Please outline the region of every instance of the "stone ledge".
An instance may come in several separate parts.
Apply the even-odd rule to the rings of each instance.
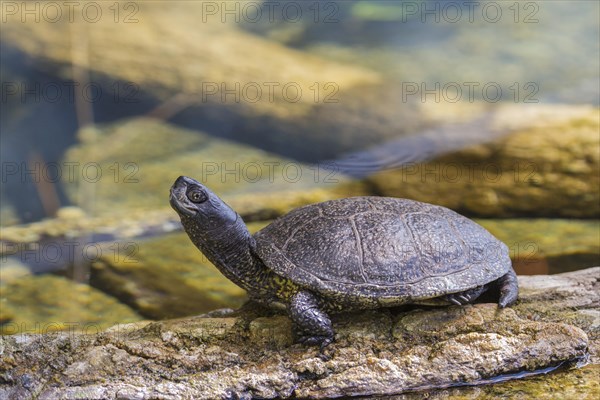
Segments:
[[[337,330],[336,342],[326,350],[327,357],[321,357],[317,349],[293,344],[289,320],[285,317],[247,307],[241,311],[172,320],[119,325],[95,335],[62,332],[45,335],[17,335],[2,338],[2,362],[0,366],[1,396],[5,398],[166,398],[285,398],[290,397],[313,398],[400,393],[409,390],[466,384],[522,371],[532,371],[585,358],[590,350],[594,362],[598,361],[598,308],[600,304],[599,267],[561,275],[521,277],[522,293],[520,301],[513,309],[498,310],[494,304],[477,304],[473,306],[424,309],[371,311],[336,315],[333,320]]]

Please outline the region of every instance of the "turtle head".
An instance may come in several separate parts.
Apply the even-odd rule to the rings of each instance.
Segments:
[[[183,223],[190,222],[202,230],[211,231],[228,227],[237,221],[238,215],[224,202],[215,194],[206,187],[194,179],[180,175],[170,189],[170,203],[173,208],[179,215]]]
[[[183,226],[190,239],[199,250],[228,278],[242,288],[252,293],[256,293],[262,290],[264,286],[269,286],[264,281],[269,273],[266,268],[254,254],[251,250],[254,245],[254,240],[244,223],[243,219],[214,193],[205,186],[192,178],[180,176],[170,188],[170,204],[179,215]]]

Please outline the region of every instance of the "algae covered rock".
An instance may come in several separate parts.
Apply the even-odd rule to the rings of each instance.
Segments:
[[[326,398],[346,396],[396,394],[406,391],[489,382],[500,376],[515,378],[533,371],[583,359],[594,340],[579,328],[560,322],[552,322],[552,315],[538,320],[532,315],[553,310],[555,318],[579,308],[598,311],[599,301],[596,277],[600,268],[556,276],[521,279],[523,290],[520,303],[512,309],[498,310],[495,304],[478,304],[470,306],[403,310],[397,309],[338,314],[333,320],[338,332],[335,342],[321,354],[317,348],[292,343],[290,324],[286,316],[248,306],[237,312],[212,313],[204,316],[158,322],[146,322],[115,326],[104,332],[92,335],[57,333],[34,336],[27,335],[3,337],[4,352],[0,372],[3,384],[0,393],[7,397],[166,398]],[[585,330],[594,333],[592,319],[563,319],[575,325],[582,323]],[[537,289],[544,280],[548,282],[544,288]],[[591,346],[592,357],[598,349]],[[563,296],[569,290],[570,300]]]
[[[600,145],[598,109],[584,107],[578,108],[548,107],[536,111],[524,109],[500,111],[496,117],[505,116],[503,120],[495,123],[499,128],[513,130],[511,134],[488,144],[479,145],[438,157],[428,162],[407,164],[401,168],[378,172],[368,179],[376,192],[388,196],[405,197],[442,205],[466,214],[491,217],[528,216],[595,218],[600,217],[600,157],[597,150]],[[554,109],[555,115],[546,115]]]
[[[600,221],[552,218],[515,218],[513,219],[476,219],[476,221],[509,247],[509,252],[515,269],[519,275],[538,275],[553,274],[575,270],[600,264]]]
[[[118,320],[122,323],[137,321],[142,319],[135,311],[106,294],[85,284],[77,283],[63,277],[49,275],[31,276],[16,277],[0,285],[0,292],[2,313],[0,315],[4,319],[0,328],[1,334],[34,333],[38,334],[64,330],[96,333],[114,325]]]
[[[201,132],[181,128],[152,118],[134,118],[95,128],[84,128],[80,133],[82,143],[73,147],[66,153],[64,162],[78,166],[82,173],[65,182],[67,192],[74,203],[96,215],[114,216],[116,212],[125,217],[131,212],[139,215],[141,211],[154,212],[158,209],[169,209],[167,190],[177,177],[184,174],[193,176],[204,182],[225,198],[242,216],[263,219],[271,218],[297,206],[352,194],[364,194],[365,189],[341,174],[318,165],[303,164],[253,147],[210,136]]]
[[[502,378],[490,380],[487,385],[465,386],[440,389],[432,389],[392,396],[387,400],[420,400],[424,398],[435,400],[463,400],[492,399],[504,398],[508,399],[515,398],[548,400],[561,399],[596,399],[600,393],[600,364],[591,364],[580,368],[555,371],[548,374],[540,374],[528,376],[524,374],[523,379],[507,380]]]

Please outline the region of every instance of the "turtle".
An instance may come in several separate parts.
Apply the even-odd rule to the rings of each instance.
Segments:
[[[185,231],[197,248],[230,280],[247,291],[249,299],[274,308],[284,308],[293,322],[293,328],[297,342],[325,347],[334,340],[335,334],[330,315],[339,312],[401,306],[407,304],[444,305],[465,305],[474,301],[487,290],[494,287],[498,296],[498,307],[503,308],[512,305],[518,298],[518,281],[509,256],[508,247],[477,223],[445,207],[407,199],[371,196],[343,198],[302,206],[280,217],[251,236],[241,216],[202,183],[181,175],[170,189],[170,204],[179,215]]]

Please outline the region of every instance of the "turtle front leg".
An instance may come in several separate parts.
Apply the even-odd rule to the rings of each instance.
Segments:
[[[334,337],[334,333],[331,321],[328,315],[320,309],[317,297],[308,291],[300,291],[292,297],[289,307],[289,314],[292,320],[300,332],[297,332],[299,342],[309,345],[319,345],[322,349],[332,342]]]
[[[500,308],[504,308],[511,305],[515,303],[518,297],[518,280],[515,271],[511,268],[509,272],[503,276],[498,279],[497,283],[499,288],[500,294],[498,303]]]

